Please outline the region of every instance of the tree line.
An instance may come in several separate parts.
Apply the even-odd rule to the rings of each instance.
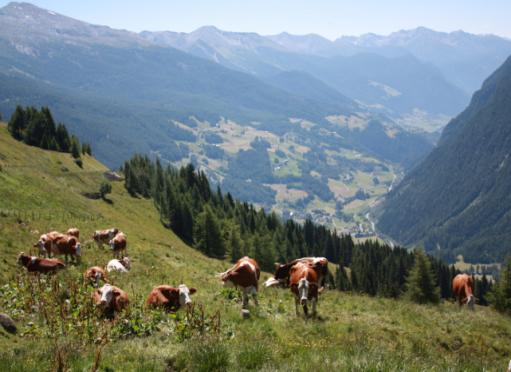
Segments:
[[[233,262],[245,255],[255,258],[264,270],[273,272],[275,262],[286,262],[299,257],[312,256],[325,256],[331,263],[339,264],[335,275],[328,278],[331,286],[343,291],[355,291],[375,296],[398,297],[405,293],[411,296],[414,288],[423,294],[417,297],[417,302],[437,302],[441,298],[452,298],[451,287],[452,279],[459,271],[437,259],[420,252],[413,252],[400,247],[394,247],[374,241],[355,243],[350,235],[342,234],[308,220],[301,224],[291,220],[283,220],[274,213],[236,199],[229,193],[223,193],[219,186],[213,191],[205,173],[196,170],[191,163],[178,169],[169,165],[163,166],[159,160],[151,160],[148,156],[136,155],[122,165],[127,190],[131,195],[153,199],[163,224],[174,231],[179,237],[208,256],[221,259],[228,258]],[[482,304],[486,304],[486,294],[492,285],[484,275],[481,280],[476,280],[476,295]]]
[[[40,111],[37,108],[29,106],[25,108],[18,105],[12,115],[8,123],[8,130],[12,137],[29,145],[44,149],[62,152],[71,154],[75,159],[79,160],[82,154],[92,155],[92,149],[90,144],[86,143],[81,144],[78,138],[74,135],[70,135],[66,127],[63,123],[56,124],[48,107],[41,107]]]

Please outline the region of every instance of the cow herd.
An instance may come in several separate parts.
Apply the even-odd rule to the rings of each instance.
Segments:
[[[108,317],[112,317],[130,304],[128,294],[120,288],[109,284],[108,273],[115,271],[126,274],[131,269],[131,261],[126,255],[127,236],[116,228],[95,231],[91,239],[101,248],[108,243],[114,258],[104,266],[92,266],[84,272],[84,281],[96,287],[91,297],[94,303]],[[319,294],[323,291],[328,273],[328,260],[323,257],[304,257],[282,264],[276,264],[275,275],[264,282],[265,287],[278,286],[290,288],[294,298],[297,317],[301,314],[300,306],[305,316],[309,316],[309,304],[312,310],[312,316],[316,317]],[[69,256],[72,262],[79,262],[81,257],[80,242],[80,231],[76,228],[71,228],[64,234],[54,231],[41,235],[34,247],[39,247],[39,257],[26,255],[22,252],[18,257],[18,263],[26,268],[28,272],[53,273],[66,267],[64,262],[51,256],[64,255],[67,264]],[[242,289],[242,314],[248,314],[249,297],[252,297],[254,304],[258,305],[257,295],[261,270],[257,262],[252,258],[245,256],[237,261],[232,267],[218,275],[225,287],[234,287]],[[168,285],[159,285],[153,288],[146,299],[146,306],[151,307],[159,307],[169,311],[175,311],[192,303],[190,296],[198,290],[182,284],[176,288]],[[460,305],[467,304],[472,310],[475,302],[472,278],[464,273],[455,277],[453,281],[453,292]]]

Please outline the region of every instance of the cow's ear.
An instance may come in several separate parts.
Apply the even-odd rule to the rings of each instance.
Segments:
[[[193,288],[193,287],[189,289],[190,296],[191,295],[193,294],[197,291],[196,288]]]

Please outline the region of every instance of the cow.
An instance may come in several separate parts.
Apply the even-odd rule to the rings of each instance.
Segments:
[[[81,246],[79,240],[75,236],[67,235],[62,235],[53,242],[52,251],[55,255],[65,255],[65,261],[68,262],[68,258],[70,255],[73,262],[78,261],[79,263],[81,256]]]
[[[126,234],[119,232],[115,235],[115,237],[109,241],[110,247],[112,251],[114,258],[118,258],[121,253],[125,254],[127,242]]]
[[[181,307],[191,305],[192,301],[190,296],[196,292],[196,288],[188,288],[186,285],[182,284],[177,288],[167,285],[160,285],[152,289],[146,301],[146,305],[150,307],[161,307],[168,311],[177,311]]]
[[[320,291],[324,286],[324,282],[328,274],[328,260],[324,257],[303,257],[291,261],[285,264],[276,263],[275,265],[276,269],[274,277],[269,279],[265,282],[265,286],[268,287],[276,284],[280,284],[287,287],[291,284],[289,282],[290,278],[290,269],[298,263],[307,263],[312,265],[316,271],[318,276],[318,281],[320,285]]]
[[[457,300],[460,307],[466,303],[468,308],[471,310],[474,310],[475,300],[473,293],[474,284],[471,276],[464,274],[459,274],[454,277],[452,284],[452,289],[453,295]]]
[[[118,271],[123,273],[127,273],[130,270],[131,266],[131,262],[129,258],[130,257],[125,256],[121,260],[117,259],[113,259],[109,261],[106,267],[107,272]]]
[[[107,318],[114,318],[116,313],[120,312],[129,305],[129,299],[127,293],[121,289],[115,286],[109,284],[105,284],[100,288],[95,290],[92,294],[92,298],[93,302],[101,311]]]
[[[106,283],[108,282],[108,278],[105,272],[101,267],[97,266],[93,266],[93,267],[88,268],[84,274],[84,278],[86,282],[93,283],[95,287],[99,287],[99,281],[101,280]]]
[[[78,228],[69,228],[66,233],[68,235],[76,237],[78,240],[80,236],[80,232]]]
[[[256,306],[258,305],[257,295],[258,283],[260,276],[260,270],[259,266],[255,260],[246,256],[237,261],[235,265],[223,273],[218,274],[222,281],[225,287],[235,286],[243,288],[243,303],[242,308],[247,309],[249,299],[248,295],[251,294]]]
[[[40,258],[35,256],[29,256],[21,252],[18,257],[17,261],[19,265],[26,267],[28,272],[45,273],[53,273],[61,269],[65,268],[65,264],[61,260],[57,259]]]
[[[52,250],[54,242],[56,239],[65,236],[57,231],[51,231],[49,232],[41,235],[38,241],[34,246],[39,248],[39,255],[45,257],[50,257],[51,259],[52,254]]]
[[[110,240],[114,238],[115,236],[119,231],[117,228],[109,228],[111,229],[101,230],[96,230],[93,235],[92,238],[96,243],[98,247],[98,248],[102,248],[103,244],[108,244]]]
[[[295,295],[295,305],[296,315],[300,316],[299,306],[302,306],[305,316],[308,317],[308,301],[311,301],[312,305],[312,314],[315,318],[317,314],[317,305],[319,289],[318,273],[312,262],[298,262],[292,266],[289,272],[289,283],[291,288],[291,292]]]

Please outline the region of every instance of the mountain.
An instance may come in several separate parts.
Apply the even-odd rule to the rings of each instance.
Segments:
[[[464,108],[468,100],[468,95],[448,81],[437,68],[421,61],[408,53],[400,53],[388,56],[362,51],[356,55],[347,54],[332,42],[314,34],[298,36],[285,33],[273,36],[262,36],[255,33],[244,33],[223,31],[208,25],[190,33],[160,32],[143,32],[139,35],[148,41],[161,46],[170,46],[228,67],[257,76],[266,80],[281,73],[288,73],[286,80],[301,78],[295,72],[304,72],[348,97],[367,105],[385,109],[387,113],[396,117],[419,110],[435,115],[453,115]],[[321,99],[323,95],[319,95],[314,99]],[[293,84],[304,84],[297,82]]]
[[[423,62],[431,63],[440,70],[447,80],[465,91],[465,93],[471,94],[482,84],[483,80],[493,72],[511,53],[511,40],[492,35],[476,35],[461,31],[456,31],[448,33],[435,31],[422,27],[414,29],[397,31],[387,36],[368,34],[357,37],[341,37],[335,41],[335,49],[342,53],[355,54],[363,52],[368,52],[386,55],[401,55],[405,53],[410,53]]]
[[[25,3],[11,3],[0,11],[0,112],[7,118],[18,104],[50,107],[57,120],[63,122],[86,142],[94,143],[93,152],[110,167],[117,167],[135,152],[147,154],[175,164],[191,162],[203,170],[226,191],[235,191],[248,200],[281,212],[295,213],[298,218],[311,218],[344,228],[353,228],[365,209],[386,191],[396,174],[409,167],[431,150],[433,144],[420,133],[410,133],[398,127],[388,115],[371,111],[340,93],[320,79],[301,71],[274,71],[265,77],[244,72],[154,41],[135,33],[87,24]],[[200,37],[226,53],[221,41],[225,39],[243,49],[277,50],[266,47],[272,42],[253,34],[243,34],[243,41],[237,40],[235,35],[207,27],[197,32]],[[168,39],[177,35],[165,34]]]
[[[406,175],[404,179],[388,196],[382,207],[383,211],[378,226],[384,233],[406,244],[423,244],[425,248],[451,260],[460,253],[470,262],[482,262],[501,261],[510,253],[508,242],[511,237],[509,229],[511,222],[511,162],[509,158],[511,147],[511,58],[508,58],[502,66],[490,76],[473,96],[469,107],[447,125],[437,146],[426,159]]]

